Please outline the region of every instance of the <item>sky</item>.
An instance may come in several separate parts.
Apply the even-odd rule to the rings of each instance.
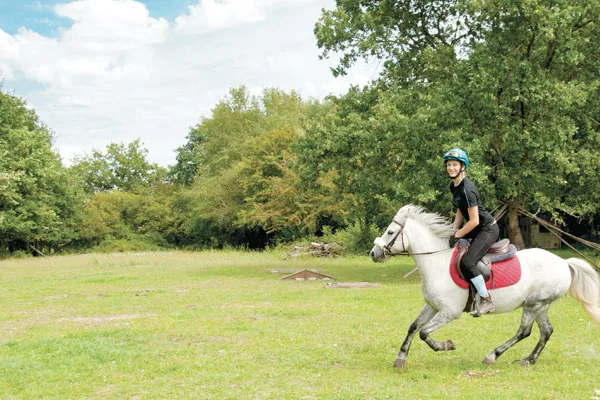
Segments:
[[[277,88],[287,91],[295,90],[305,99],[344,94],[351,85],[363,85],[377,76],[378,65],[362,63],[351,69],[346,77],[334,78],[330,70],[336,60],[320,60],[313,29],[323,9],[334,9],[336,0],[52,0],[0,0],[0,78],[2,90],[23,98],[54,134],[54,146],[66,165],[72,163],[73,157],[91,155],[92,150],[104,151],[109,143],[129,143],[139,138],[148,152],[148,160],[166,166],[175,164],[176,148],[185,144],[188,131],[204,118],[210,118],[212,108],[227,96],[229,89],[245,85],[252,94],[260,95],[264,88]]]

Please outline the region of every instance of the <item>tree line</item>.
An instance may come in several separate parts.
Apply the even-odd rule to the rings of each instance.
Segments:
[[[464,147],[472,161],[468,176],[477,183],[486,204],[493,209],[508,203],[506,223],[511,240],[522,244],[517,213],[518,205],[564,224],[573,232],[583,223],[587,236],[596,236],[600,215],[599,105],[600,69],[600,1],[577,4],[567,1],[434,1],[338,0],[334,10],[324,10],[314,29],[322,57],[341,56],[333,74],[345,74],[359,58],[380,63],[382,72],[369,84],[323,100],[303,99],[295,92],[270,88],[253,97],[244,86],[233,89],[189,131],[185,143],[176,150],[176,163],[165,168],[149,162],[141,140],[113,145],[76,158],[66,167],[53,149],[53,133],[19,97],[0,90],[0,246],[3,252],[32,252],[176,248],[211,248],[227,246],[258,248],[320,235],[336,238],[352,250],[363,251],[402,204],[415,203],[451,216],[447,177],[440,156],[451,147]]]

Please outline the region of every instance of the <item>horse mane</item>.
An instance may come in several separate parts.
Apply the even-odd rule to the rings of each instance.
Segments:
[[[442,239],[448,239],[453,236],[456,230],[451,222],[446,218],[436,213],[427,212],[423,207],[417,205],[409,204],[401,208],[395,217],[403,224],[410,218],[428,227],[434,235]]]

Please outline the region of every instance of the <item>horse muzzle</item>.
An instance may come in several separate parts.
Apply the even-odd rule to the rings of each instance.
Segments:
[[[381,262],[385,261],[387,257],[386,256],[383,247],[382,247],[377,244],[375,244],[370,253],[370,255],[371,259],[375,262]]]

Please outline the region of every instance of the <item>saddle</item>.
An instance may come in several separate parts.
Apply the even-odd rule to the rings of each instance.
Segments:
[[[488,289],[504,287],[512,285],[518,282],[521,276],[521,269],[518,257],[515,257],[517,250],[515,246],[507,239],[502,239],[494,244],[483,258],[478,262],[477,267],[484,279]],[[459,239],[455,247],[453,255],[453,263],[450,263],[450,274],[453,280],[458,286],[469,290],[469,295],[464,308],[464,312],[473,312],[477,307],[477,303],[478,299],[477,292],[472,283],[466,280],[461,270],[460,265],[462,258],[467,251],[470,243],[467,239]],[[492,269],[492,263],[496,263],[494,269]]]
[[[489,280],[492,275],[492,263],[503,261],[511,258],[515,256],[517,248],[506,238],[494,243],[480,261],[478,262],[477,267],[486,282]],[[454,261],[454,266],[460,278],[466,280],[460,267],[461,260],[466,253],[470,244],[470,241],[463,239],[459,239],[456,245],[458,252]]]

